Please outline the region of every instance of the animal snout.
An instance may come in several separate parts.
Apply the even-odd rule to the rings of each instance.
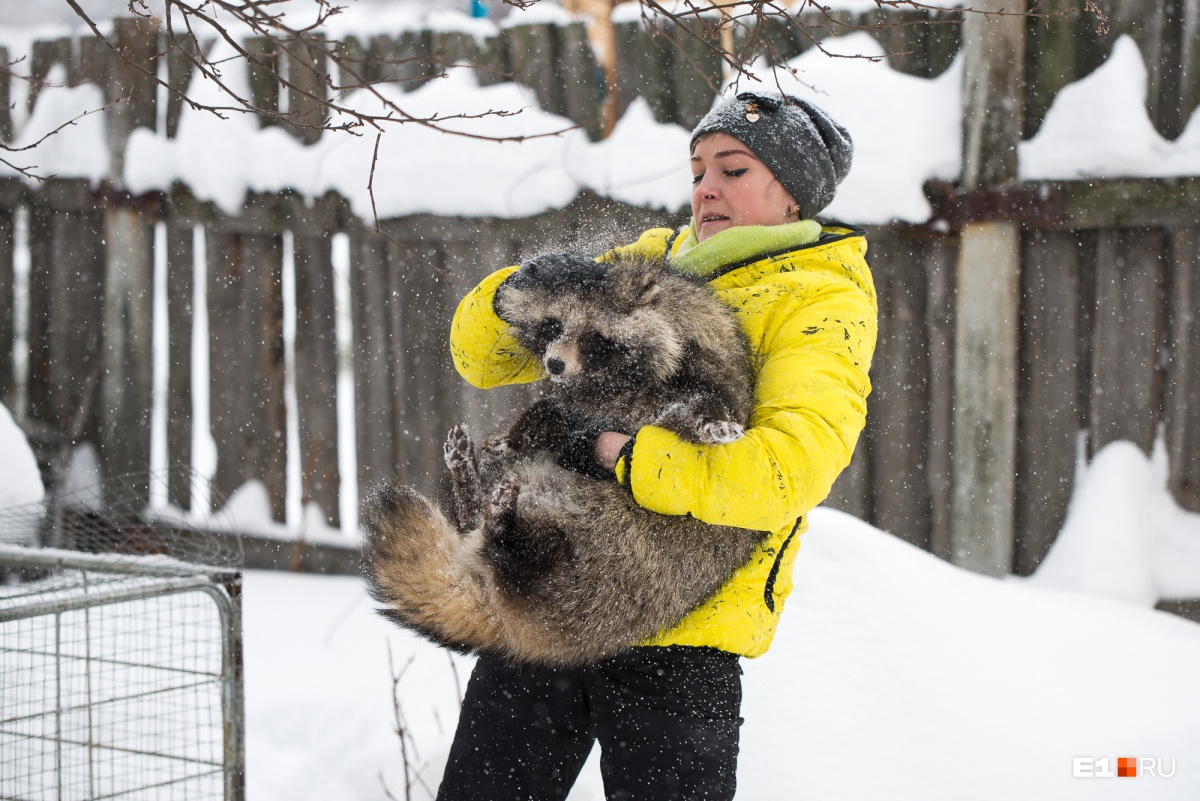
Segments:
[[[565,362],[561,359],[557,357],[551,357],[546,360],[546,368],[551,375],[561,375],[565,372],[566,366]]]

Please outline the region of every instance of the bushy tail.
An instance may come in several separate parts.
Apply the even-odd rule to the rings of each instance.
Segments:
[[[497,649],[499,633],[494,611],[492,582],[488,573],[480,569],[478,557],[478,532],[460,535],[435,505],[413,488],[386,481],[372,488],[364,501],[361,521],[366,534],[362,568],[371,597],[387,606],[381,612],[390,619],[446,647],[461,651]]]

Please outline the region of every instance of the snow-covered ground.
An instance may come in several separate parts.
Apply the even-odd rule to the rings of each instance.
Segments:
[[[745,663],[739,799],[797,798],[895,801],[1165,799],[1200,798],[1200,625],[1129,603],[979,576],[949,565],[842,512],[816,509],[796,567],[796,587],[770,653]],[[384,800],[384,783],[399,798],[403,783],[387,650],[396,669],[408,666],[397,687],[401,710],[415,745],[412,762],[420,777],[412,798],[429,797],[442,772],[471,659],[451,656],[378,618],[356,579],[250,572],[245,586],[248,794],[251,801]],[[1073,778],[1075,759],[1098,758],[1147,757],[1172,777]],[[570,799],[599,801],[603,795],[595,752]]]
[[[739,799],[794,798],[900,801],[907,799],[1081,799],[1194,799],[1200,797],[1200,626],[1149,608],[1157,599],[1200,597],[1200,516],[1179,510],[1165,490],[1165,465],[1161,452],[1149,459],[1129,443],[1115,443],[1081,469],[1067,522],[1041,573],[1028,580],[987,578],[959,569],[846,514],[815,509],[796,567],[796,586],[769,654],[746,662]],[[413,800],[432,797],[442,771],[472,659],[451,655],[378,617],[358,578],[248,571],[244,591],[247,781],[250,801],[378,801],[403,795],[404,774],[393,697],[407,731]],[[0,486],[24,488],[18,502],[41,498],[27,445],[0,406]],[[570,797],[575,801],[603,799],[596,752]],[[1144,760],[1138,778],[1075,777],[1076,769],[1113,770],[1122,757]]]

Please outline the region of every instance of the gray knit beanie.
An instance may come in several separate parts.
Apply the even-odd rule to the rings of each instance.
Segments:
[[[851,165],[853,146],[849,133],[824,112],[811,104],[788,95],[745,92],[722,101],[703,117],[692,133],[691,150],[702,136],[716,132],[728,134],[746,145],[771,171],[800,206],[800,219],[812,219],[832,201],[837,185],[844,179]]]

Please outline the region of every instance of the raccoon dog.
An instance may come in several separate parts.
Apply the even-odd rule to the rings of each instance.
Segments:
[[[549,255],[529,261],[502,286],[494,306],[517,340],[541,361],[549,377],[547,396],[523,413],[506,434],[488,437],[477,448],[461,425],[450,432],[444,448],[455,494],[445,513],[412,488],[388,483],[375,487],[364,503],[364,569],[372,596],[385,605],[384,615],[452,649],[496,654],[521,663],[570,667],[608,656],[678,623],[688,611],[713,594],[747,558],[766,533],[706,524],[687,516],[659,516],[636,505],[627,487],[560,467],[555,460],[570,449],[570,432],[585,428],[634,432],[644,425],[658,425],[693,443],[727,442],[740,438],[751,412],[753,376],[746,341],[734,316],[705,285],[644,262],[620,262],[605,266],[575,255]]]

